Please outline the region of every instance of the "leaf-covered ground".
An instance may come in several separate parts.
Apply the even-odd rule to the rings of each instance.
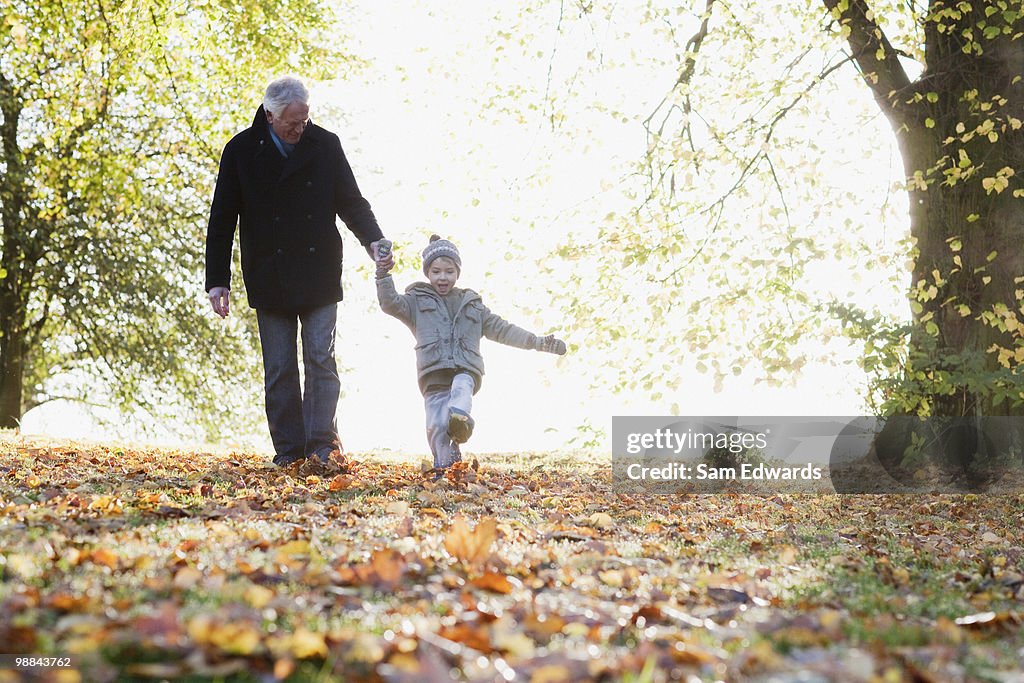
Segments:
[[[191,680],[582,681],[1023,681],[1024,639],[1024,496],[624,496],[611,493],[610,465],[538,453],[483,457],[433,484],[414,460],[373,454],[338,457],[327,467],[272,468],[265,456],[26,441],[9,433],[0,440],[0,652],[71,657],[72,669],[0,670],[0,680]]]

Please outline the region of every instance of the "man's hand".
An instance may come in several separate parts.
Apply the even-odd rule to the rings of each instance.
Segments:
[[[378,248],[380,244],[380,241],[376,241],[371,243],[367,249],[369,255],[376,263],[379,271],[383,266],[386,272],[391,270],[395,266],[393,253],[387,254],[384,259],[379,259]]]
[[[537,337],[534,348],[539,351],[551,353],[558,355],[564,355],[567,350],[566,344],[561,340],[557,339],[554,335],[548,335],[544,337]]]
[[[215,313],[222,318],[228,317],[229,311],[229,297],[230,289],[226,287],[215,287],[210,289],[208,294],[211,305]]]

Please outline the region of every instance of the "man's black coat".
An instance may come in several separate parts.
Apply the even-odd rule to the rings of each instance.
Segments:
[[[362,197],[337,135],[310,123],[288,158],[283,157],[271,138],[263,106],[259,107],[251,127],[232,137],[223,151],[208,226],[206,248],[206,291],[219,286],[230,287],[232,245],[236,222],[239,226],[242,271],[250,307],[278,311],[299,311],[341,301],[342,242],[334,216],[339,216],[364,247],[383,237],[369,203]]]

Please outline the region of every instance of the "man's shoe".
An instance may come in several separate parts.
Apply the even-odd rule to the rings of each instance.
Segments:
[[[289,456],[277,454],[273,459],[274,464],[279,467],[286,467],[296,462],[304,460],[304,457],[300,456]]]
[[[466,443],[472,435],[475,423],[472,417],[463,411],[452,407],[449,412],[448,433],[452,440],[457,444]]]

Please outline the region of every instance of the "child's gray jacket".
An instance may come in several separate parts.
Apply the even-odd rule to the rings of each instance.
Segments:
[[[482,302],[480,295],[469,289],[453,290],[462,295],[453,319],[442,297],[428,283],[417,282],[407,287],[405,295],[398,295],[391,275],[376,281],[378,298],[381,309],[405,323],[415,335],[417,372],[421,391],[425,390],[424,381],[429,374],[439,370],[454,369],[470,371],[475,377],[478,391],[484,371],[484,362],[480,352],[480,339],[484,337],[506,345],[527,349],[535,349],[536,335],[505,320],[490,311]]]

